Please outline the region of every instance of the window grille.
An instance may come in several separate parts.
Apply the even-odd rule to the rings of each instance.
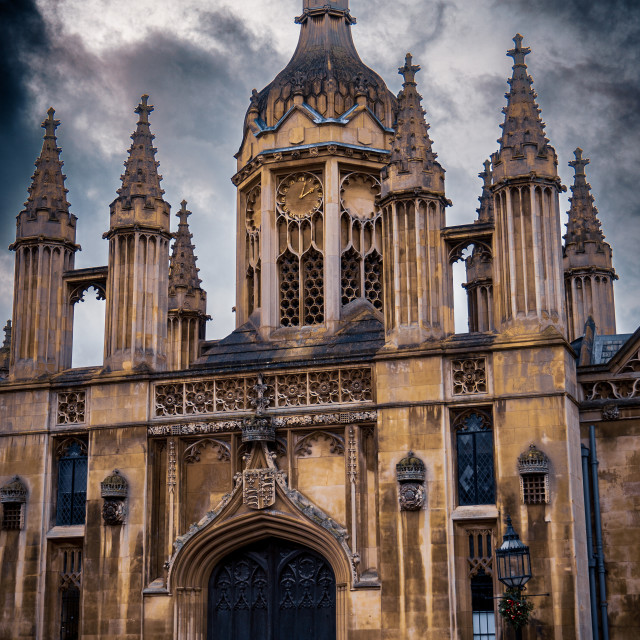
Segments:
[[[60,455],[58,461],[58,492],[56,522],[58,526],[80,525],[85,523],[85,513],[87,474],[87,465],[86,444],[76,439],[63,442],[59,449]]]
[[[358,252],[352,247],[342,254],[341,263],[341,271],[342,275],[341,279],[342,291],[342,304],[345,305],[360,297],[361,293],[360,280],[360,258]]]
[[[382,257],[376,250],[365,257],[364,265],[365,279],[365,297],[378,311],[383,311],[382,269]]]
[[[20,530],[23,526],[23,503],[4,503],[3,506],[2,528],[6,530]]]
[[[520,476],[520,486],[522,499],[525,504],[543,504],[549,502],[549,458],[532,443],[527,451],[521,454],[518,459],[518,465]]]
[[[478,409],[469,409],[457,415],[454,420],[453,425],[456,436],[458,500],[459,505],[495,504],[495,488],[492,423],[490,415],[485,411]]]
[[[299,264],[299,258],[288,251],[281,257],[279,266],[280,276],[280,324],[285,327],[294,326],[299,326],[300,283]]]
[[[322,254],[311,248],[303,258],[304,288],[304,325],[311,325],[322,324],[324,321],[324,287],[323,258]]]

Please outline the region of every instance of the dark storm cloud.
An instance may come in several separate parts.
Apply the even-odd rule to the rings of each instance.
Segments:
[[[80,39],[69,35],[48,40],[45,30],[31,30],[18,43],[25,52],[24,62],[19,62],[17,54],[9,63],[17,69],[14,83],[22,96],[4,122],[11,129],[35,142],[29,146],[16,139],[25,150],[26,166],[17,167],[9,182],[6,170],[2,174],[3,215],[2,232],[7,244],[14,238],[13,217],[18,213],[27,194],[33,163],[40,148],[42,132],[38,125],[48,105],[53,104],[62,123],[58,131],[72,211],[78,216],[78,240],[84,249],[75,257],[78,268],[107,263],[107,244],[100,236],[108,227],[108,203],[113,200],[137,117],[132,113],[142,93],[149,93],[156,110],[151,117],[165,193],[175,212],[184,196],[194,214],[190,220],[202,270],[200,274],[211,294],[223,281],[230,295],[229,283],[235,280],[234,251],[235,194],[229,178],[236,171],[233,156],[238,147],[251,89],[276,73],[284,62],[266,38],[250,34],[238,18],[224,10],[199,13],[197,42],[159,32],[150,32],[143,41],[96,53],[88,51]],[[7,298],[0,303],[0,318],[9,317],[11,300]],[[9,167],[11,150],[2,145],[2,167]],[[31,36],[49,44],[28,52]],[[232,297],[221,295],[225,310],[232,307]],[[202,201],[202,183],[210,188],[204,205]],[[33,98],[38,98],[38,115],[34,117]],[[219,257],[215,265],[203,258],[213,255]],[[26,87],[36,87],[37,96],[30,95]]]
[[[27,196],[23,175],[30,176],[33,170],[33,161],[40,145],[40,131],[27,128],[28,119],[26,115],[31,97],[27,86],[29,63],[34,58],[46,59],[50,44],[43,19],[36,6],[35,0],[0,0],[0,136],[3,154],[11,157],[2,162],[2,181],[0,191],[0,245],[5,246],[13,240],[14,228],[13,219]]]

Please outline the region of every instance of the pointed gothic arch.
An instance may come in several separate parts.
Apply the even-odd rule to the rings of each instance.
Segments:
[[[168,577],[168,589],[176,595],[174,609],[174,637],[178,640],[203,640],[207,639],[206,608],[209,580],[216,566],[235,551],[266,538],[273,538],[294,543],[308,548],[323,557],[333,570],[336,586],[336,640],[346,640],[347,626],[347,591],[352,575],[350,564],[339,542],[320,526],[301,516],[280,512],[257,511],[230,518],[216,525],[215,521],[187,541],[175,558]]]

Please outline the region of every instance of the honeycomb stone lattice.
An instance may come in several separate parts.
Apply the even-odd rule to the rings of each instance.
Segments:
[[[263,377],[265,389],[263,393],[264,409],[290,407],[369,402],[373,401],[372,374],[370,367],[343,369],[327,369],[314,371],[282,373]],[[192,382],[159,384],[155,388],[155,418],[225,412],[256,411],[256,376],[240,377],[206,379]]]
[[[86,391],[70,391],[68,392],[62,392],[58,393],[57,413],[57,424],[61,425],[68,424],[80,424],[85,422],[86,402]]]
[[[214,385],[213,381],[199,381],[195,382],[186,383],[185,388],[186,395],[185,400],[187,414],[199,414],[212,412],[214,408]]]
[[[452,360],[453,384],[453,391],[454,395],[467,395],[487,392],[486,358],[470,358],[466,359]]]
[[[280,275],[280,322],[283,327],[299,326],[300,286],[299,259],[288,250],[280,259],[279,269]]]
[[[379,311],[383,310],[382,266],[382,257],[376,250],[365,257],[364,265],[365,291],[365,298]]]
[[[360,297],[361,293],[360,278],[360,257],[358,252],[352,247],[342,254],[341,263],[341,276],[342,298],[342,306],[346,305]]]
[[[315,325],[324,323],[324,288],[323,265],[323,258],[322,254],[311,248],[303,258],[304,288],[304,325]]]

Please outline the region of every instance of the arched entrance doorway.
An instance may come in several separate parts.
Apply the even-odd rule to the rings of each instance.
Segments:
[[[239,640],[280,640],[286,638],[300,638],[306,640],[336,640],[336,580],[331,566],[320,554],[306,547],[276,538],[268,538],[235,551],[221,560],[214,569],[209,580],[207,634],[208,640],[230,639]]]

